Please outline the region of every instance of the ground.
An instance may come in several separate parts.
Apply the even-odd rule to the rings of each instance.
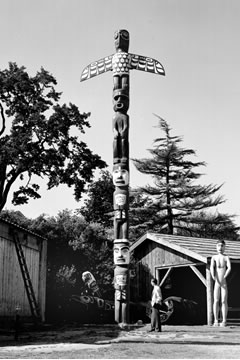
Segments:
[[[43,331],[29,331],[21,332],[17,341],[14,338],[14,333],[3,331],[0,332],[0,359],[16,359],[20,358],[37,359],[111,359],[129,358],[136,359],[140,358],[177,359],[240,359],[240,325],[233,325],[222,328],[211,327],[206,325],[200,326],[175,326],[163,325],[161,333],[149,333],[149,323],[148,325],[132,326],[126,330],[122,330],[114,325],[70,327],[66,326],[52,330],[47,328]]]

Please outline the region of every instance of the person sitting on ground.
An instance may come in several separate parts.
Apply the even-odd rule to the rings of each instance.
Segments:
[[[213,326],[218,326],[219,307],[220,297],[221,293],[221,299],[222,321],[219,326],[226,326],[227,319],[228,305],[228,292],[227,283],[226,279],[229,274],[231,270],[231,265],[230,260],[228,256],[224,254],[225,248],[225,244],[224,240],[219,240],[216,245],[217,254],[212,256],[211,261],[210,268],[211,276],[215,282],[214,287],[214,297],[213,308],[214,322]]]

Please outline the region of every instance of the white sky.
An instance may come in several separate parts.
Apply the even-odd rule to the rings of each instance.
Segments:
[[[142,158],[150,156],[146,150],[152,147],[152,141],[161,134],[154,127],[158,122],[153,112],[166,119],[172,128],[172,134],[183,136],[183,147],[196,150],[197,161],[205,161],[208,165],[201,170],[206,174],[202,179],[203,183],[224,184],[221,191],[227,201],[224,205],[219,206],[218,211],[240,215],[238,202],[240,197],[238,159],[240,151],[239,133],[240,127],[240,73],[239,69],[240,59],[239,35],[240,31],[240,0],[40,0],[1,0],[0,25],[0,43],[1,49],[0,70],[7,68],[9,60],[25,67],[32,76],[42,67],[54,75],[58,82],[58,90],[63,92],[62,101],[75,103],[82,112],[91,112],[90,122],[92,127],[88,129],[84,139],[90,148],[107,162],[111,172],[112,156],[112,118],[113,114],[112,101],[112,73],[110,72],[80,83],[80,76],[84,67],[92,62],[115,52],[113,35],[115,30],[122,28],[130,32],[130,43],[129,52],[152,57],[161,62],[166,70],[166,77],[135,71],[130,72],[130,157]],[[43,213],[55,216],[59,210],[80,208],[80,204],[75,201],[72,190],[63,186],[47,192],[43,188],[41,200],[30,200],[28,205],[13,207],[9,201],[6,208],[22,211],[27,217],[34,218]],[[131,165],[130,176],[130,186],[145,185],[151,179],[137,172]],[[240,225],[240,216],[235,220]]]

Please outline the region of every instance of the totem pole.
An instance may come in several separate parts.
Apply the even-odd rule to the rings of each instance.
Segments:
[[[151,58],[128,53],[129,43],[129,34],[127,30],[117,30],[114,35],[116,53],[92,63],[83,70],[81,77],[81,81],[83,81],[111,70],[113,73],[113,108],[114,112],[113,121],[113,182],[115,186],[115,190],[113,196],[114,222],[114,263],[115,267],[114,272],[115,304],[115,320],[121,327],[125,327],[129,322],[129,265],[130,261],[129,246],[129,219],[128,215],[129,205],[129,117],[127,114],[129,107],[129,71],[133,69],[149,72],[161,75],[166,75],[163,66],[157,61]]]

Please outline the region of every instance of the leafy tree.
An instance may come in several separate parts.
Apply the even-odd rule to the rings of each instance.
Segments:
[[[9,210],[2,210],[4,211],[0,212],[0,218],[19,225],[27,229],[30,227],[31,227],[31,220],[26,217],[23,213],[19,211]]]
[[[112,277],[113,279],[112,242],[108,239],[108,235],[104,228],[101,224],[89,223],[81,216],[73,214],[70,210],[65,210],[58,213],[57,217],[49,217],[43,214],[36,219],[32,221],[31,230],[40,234],[48,238],[48,261],[47,284],[47,316],[55,316],[58,306],[62,308],[69,305],[69,301],[72,294],[79,294],[84,291],[84,285],[82,281],[82,273],[88,270],[95,276],[104,298],[113,298]]]
[[[155,185],[148,185],[137,189],[140,193],[150,199],[151,203],[149,208],[152,212],[155,208],[155,225],[167,227],[165,231],[171,234],[182,228],[184,223],[188,223],[191,214],[217,206],[225,201],[222,196],[216,195],[222,185],[218,186],[212,184],[208,185],[201,185],[194,183],[203,175],[196,171],[200,166],[206,166],[205,162],[194,162],[188,158],[195,155],[195,151],[191,149],[185,149],[180,146],[183,138],[171,135],[171,129],[166,121],[158,116],[159,121],[158,126],[164,133],[164,137],[155,138],[153,149],[148,150],[153,158],[139,159],[133,159],[134,164],[141,173],[151,175]]]
[[[57,80],[43,68],[34,76],[29,76],[24,67],[19,67],[14,63],[9,63],[9,68],[0,72],[0,195],[0,212],[4,207],[10,190],[17,179],[21,181],[19,187],[13,194],[12,204],[17,205],[27,203],[30,198],[40,198],[39,190],[40,186],[32,177],[44,177],[48,179],[47,185],[48,189],[64,184],[74,188],[74,197],[79,200],[86,184],[92,180],[94,169],[103,168],[107,165],[97,155],[92,153],[85,143],[80,139],[80,135],[84,134],[86,127],[90,127],[88,120],[90,113],[81,114],[75,104],[59,105],[61,93],[56,91]]]
[[[93,182],[88,186],[87,197],[85,201],[83,206],[79,209],[79,213],[83,215],[87,222],[96,222],[101,224],[106,227],[112,227],[113,225],[112,215],[113,209],[113,197],[114,187],[111,174],[109,171],[103,170],[100,175],[99,179]]]

